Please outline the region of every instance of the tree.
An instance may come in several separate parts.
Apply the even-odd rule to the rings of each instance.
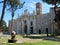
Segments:
[[[58,11],[56,10],[60,4],[60,0],[42,0],[43,2],[46,2],[47,4],[51,4],[54,5],[54,12],[55,12],[55,21],[57,23],[58,27],[60,27],[60,21],[59,21],[58,14],[57,13]],[[60,34],[60,33],[57,33],[57,34]],[[58,30],[60,30],[58,29]],[[58,31],[59,32],[59,31]]]
[[[3,19],[2,23],[1,28],[3,32],[7,30],[7,26],[5,21]]]
[[[55,16],[56,14],[56,8],[59,6],[60,2],[59,0],[43,0],[41,1],[48,3],[46,4],[50,4],[54,5],[54,6]]]
[[[4,15],[5,9],[7,6],[8,4],[9,8],[8,11],[9,9],[12,13],[12,20],[13,22],[14,12],[19,8],[20,10],[23,6],[25,2],[22,3],[18,0],[4,0],[0,2],[1,3],[3,3],[3,8],[1,17],[0,26],[1,27],[2,22]],[[12,28],[12,25],[11,26]]]
[[[10,15],[12,15],[11,26],[11,31],[12,33],[12,28],[13,18],[15,13],[14,13],[17,9],[21,9],[23,6],[25,2],[21,3],[20,0],[8,0],[8,3],[7,1],[8,6],[9,6],[11,7],[7,10],[10,10],[12,14]]]
[[[14,8],[14,11],[17,7],[20,1],[18,2],[18,0],[1,0],[0,3],[3,3],[2,14],[1,14],[1,19],[0,19],[0,29],[1,29],[2,21],[3,21],[4,15],[5,14],[5,8],[7,7],[8,4],[10,6],[10,9],[12,9],[12,6],[16,8]],[[23,4],[24,4],[25,2],[23,4],[20,3],[20,7],[19,8],[21,8]],[[13,4],[13,5],[12,5]],[[15,4],[16,4],[16,5]],[[13,6],[14,5],[14,6]]]
[[[1,16],[0,23],[0,30],[1,28],[1,27],[4,15],[6,6],[6,0],[0,2],[1,3],[3,3],[3,7]]]

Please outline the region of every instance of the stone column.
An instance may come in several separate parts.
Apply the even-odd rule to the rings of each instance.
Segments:
[[[30,20],[27,20],[27,34],[30,34]]]
[[[34,17],[33,24],[33,32],[36,33],[36,19]]]

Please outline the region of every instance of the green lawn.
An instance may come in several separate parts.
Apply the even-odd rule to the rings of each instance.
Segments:
[[[24,38],[20,35],[16,35],[16,38],[21,39],[19,38]]]
[[[60,45],[60,42],[56,41],[47,40],[41,39],[43,40],[35,42],[33,41],[32,43],[28,42],[18,43],[10,43],[6,42],[8,41],[8,39],[12,38],[9,36],[1,36],[0,39],[0,45]],[[17,35],[16,38],[21,39],[23,39],[21,35]],[[59,37],[59,36],[58,35],[58,37]],[[29,39],[30,39],[30,38],[29,37]]]
[[[1,43],[0,45],[60,45],[60,42],[56,42],[50,41],[39,41],[41,42],[31,43],[20,43],[22,44],[18,43]]]
[[[11,36],[0,36],[0,43],[4,43],[8,41],[8,39],[11,39]],[[21,39],[23,37],[21,35],[17,35],[16,38]]]
[[[20,45],[20,43],[0,43],[0,45]]]
[[[21,45],[60,45],[60,42],[56,42],[50,41],[39,41],[41,42],[31,43],[24,43]]]

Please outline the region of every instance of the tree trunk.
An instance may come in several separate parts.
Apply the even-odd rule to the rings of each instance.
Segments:
[[[1,28],[1,27],[4,15],[5,11],[6,4],[6,0],[4,0],[2,12],[0,22],[0,30]]]
[[[14,11],[12,7],[12,15],[11,26],[11,33],[12,35],[13,27],[12,29],[13,25],[13,23]]]

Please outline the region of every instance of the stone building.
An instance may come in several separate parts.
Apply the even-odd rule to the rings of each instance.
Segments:
[[[25,9],[23,13],[16,19],[13,20],[13,24],[12,27],[13,29],[12,30],[15,30],[17,34],[23,34],[21,33],[30,34],[38,34],[42,33],[42,34],[46,33],[46,28],[48,28],[48,33],[49,33],[53,34],[54,30],[53,32],[53,26],[52,28],[53,23],[53,19],[51,19],[54,18],[54,14],[53,13],[53,18],[52,15],[52,9],[50,9],[50,13],[42,14],[42,7],[41,3],[36,3],[36,11],[33,11],[33,13],[29,13],[28,9]],[[9,32],[11,33],[11,19],[9,22]],[[54,11],[53,10],[53,12],[54,12]]]

